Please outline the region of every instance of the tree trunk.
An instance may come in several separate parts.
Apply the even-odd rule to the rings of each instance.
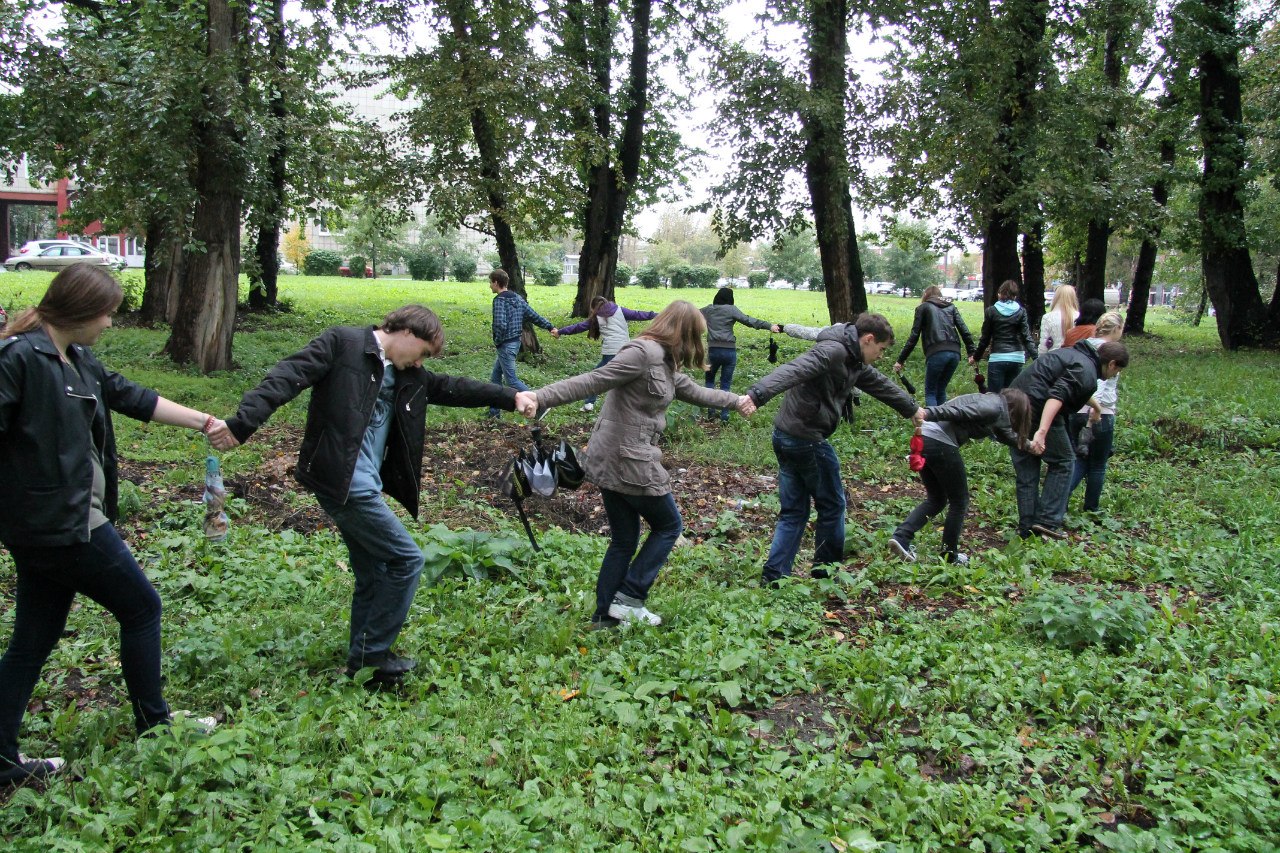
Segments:
[[[171,323],[176,313],[184,260],[182,248],[183,240],[171,232],[169,223],[162,216],[154,215],[149,220],[146,236],[144,267],[144,290],[140,313],[140,321],[144,326],[153,327],[160,323]]]
[[[1022,302],[1027,311],[1029,325],[1034,329],[1038,329],[1045,310],[1043,295],[1046,289],[1045,274],[1045,265],[1043,253],[1043,222],[1039,222],[1023,235],[1024,281],[1022,291]]]
[[[283,83],[288,72],[284,17],[284,0],[273,0],[271,14],[268,20],[268,43],[272,72],[275,77],[268,109],[273,119],[272,134],[272,149],[268,157],[267,170],[269,184],[268,195],[264,201],[255,249],[261,278],[260,286],[249,288],[249,306],[258,309],[276,305],[278,300],[279,255],[280,233],[285,203],[288,144],[286,121],[288,114],[283,92]]]
[[[239,144],[236,128],[227,117],[238,92],[229,80],[235,75],[220,75],[220,83],[205,83],[206,118],[197,124],[197,158],[194,182],[197,198],[191,238],[202,247],[187,253],[177,311],[165,349],[176,363],[195,363],[203,373],[230,368],[238,286],[242,177],[237,151]],[[239,31],[235,5],[229,0],[208,0],[208,59],[211,66],[231,63]]]
[[[991,215],[984,230],[982,271],[984,291],[984,302],[989,306],[996,301],[999,285],[1009,279],[1019,283],[1020,289],[1025,290],[1021,266],[1018,255],[1018,225],[1016,217],[998,212]],[[1029,295],[1024,293],[1024,300]]]
[[[1113,106],[1109,108],[1095,141],[1098,159],[1096,179],[1103,196],[1102,209],[1096,211],[1088,226],[1085,261],[1081,271],[1079,298],[1105,300],[1106,270],[1109,242],[1113,230],[1110,212],[1112,205],[1110,199],[1112,138],[1116,132],[1117,123]],[[1123,26],[1130,22],[1121,20],[1122,14],[1114,3],[1109,3],[1103,62],[1103,71],[1109,93],[1114,95],[1120,88],[1122,73],[1119,56],[1119,49]]]
[[[809,30],[806,40],[809,70],[810,106],[799,111],[805,142],[804,156],[806,180],[810,196],[830,322],[850,322],[868,307],[852,212],[845,134],[847,83],[847,0],[814,0],[809,11]]]
[[[1242,120],[1241,87],[1236,26],[1237,0],[1204,0],[1208,35],[1199,62],[1200,106],[1200,130],[1204,154],[1200,204],[1202,267],[1206,290],[1214,305],[1221,346],[1229,350],[1275,342],[1280,328],[1271,323],[1251,261],[1246,235],[1244,198],[1249,186],[1244,171],[1247,148]]]
[[[1151,287],[1158,250],[1155,238],[1149,236],[1143,239],[1140,248],[1127,307],[1124,326],[1124,335],[1142,334],[1145,332],[1145,321],[1150,300]]]

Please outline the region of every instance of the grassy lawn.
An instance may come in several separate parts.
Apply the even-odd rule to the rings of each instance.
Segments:
[[[280,529],[242,500],[232,500],[233,532],[223,545],[205,541],[193,486],[203,475],[204,442],[188,432],[116,419],[121,457],[150,471],[124,532],[164,599],[165,670],[170,704],[224,719],[217,732],[134,739],[111,618],[82,600],[38,687],[22,733],[24,752],[67,756],[73,776],[41,790],[21,789],[0,808],[0,838],[9,850],[886,850],[1263,850],[1280,848],[1280,645],[1280,413],[1280,360],[1275,353],[1220,353],[1213,327],[1190,328],[1155,308],[1121,383],[1116,445],[1099,519],[1087,520],[1073,496],[1068,541],[1003,544],[1016,519],[1008,454],[995,445],[965,448],[973,497],[966,534],[974,562],[962,569],[938,561],[939,530],[921,532],[919,564],[897,563],[883,546],[890,531],[924,493],[906,466],[907,423],[870,399],[833,438],[851,493],[848,566],[832,580],[799,579],[776,591],[757,584],[776,500],[761,477],[777,472],[768,441],[776,402],[752,419],[704,429],[691,407],[673,406],[667,452],[702,485],[677,497],[696,537],[672,556],[649,602],[667,620],[657,630],[586,631],[604,536],[558,528],[540,530],[541,555],[522,547],[519,523],[478,475],[426,493],[416,531],[440,580],[420,589],[399,647],[420,662],[417,677],[399,694],[371,694],[342,677],[350,583],[345,550],[335,533]],[[280,282],[288,313],[244,316],[233,347],[238,369],[204,378],[159,356],[167,333],[120,325],[96,349],[103,362],[181,402],[226,415],[267,368],[331,323],[372,323],[403,302],[423,302],[442,314],[448,343],[434,369],[486,379],[492,364],[488,285],[286,277]],[[229,478],[286,465],[305,413],[305,397],[278,413],[263,436],[222,459]],[[461,442],[521,440],[515,416],[486,432],[474,410],[429,410],[427,460],[444,465]],[[596,364],[597,342],[540,335],[545,351],[519,371],[533,388]],[[823,323],[821,293],[739,291],[741,310],[771,322]],[[737,391],[769,370],[767,333],[741,330]],[[11,313],[39,298],[48,274],[0,274],[0,303]],[[676,296],[707,305],[713,292],[630,289],[618,292],[623,306],[656,310]],[[567,323],[572,288],[530,288],[534,307],[554,323]],[[871,302],[905,336],[916,301],[877,295]],[[12,626],[13,563],[0,553],[0,635]],[[580,436],[590,417],[568,406],[549,415],[551,430]],[[808,345],[778,335],[782,358],[797,357]],[[967,302],[959,307],[977,335],[982,309]],[[922,389],[923,353],[915,352],[907,370]],[[315,508],[310,496],[285,492],[280,503]],[[951,393],[974,389],[962,370]]]

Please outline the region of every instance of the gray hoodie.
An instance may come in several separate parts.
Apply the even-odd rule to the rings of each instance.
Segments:
[[[746,315],[733,304],[712,304],[701,309],[707,323],[708,347],[736,349],[736,341],[733,331],[734,322],[741,323],[755,329],[769,330],[773,324]]]

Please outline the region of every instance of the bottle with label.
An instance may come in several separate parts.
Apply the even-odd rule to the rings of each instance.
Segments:
[[[206,458],[206,468],[204,497],[205,511],[204,532],[208,539],[215,542],[224,540],[229,530],[229,520],[225,510],[226,496],[218,459],[211,455]]]

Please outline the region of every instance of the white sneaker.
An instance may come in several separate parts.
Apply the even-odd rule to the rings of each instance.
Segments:
[[[662,617],[642,606],[632,606],[620,603],[616,599],[607,610],[609,616],[624,623],[635,622],[656,626],[662,624]]]
[[[171,712],[171,719],[176,719],[180,718],[184,720],[189,724],[203,730],[206,734],[215,730],[218,726],[218,721],[214,716],[195,717],[192,712],[183,710]]]
[[[903,560],[909,562],[917,562],[917,556],[913,547],[905,545],[895,537],[891,537],[887,545],[891,551]]]
[[[586,403],[581,407],[580,411],[588,413],[594,411],[595,405],[594,403]]]

